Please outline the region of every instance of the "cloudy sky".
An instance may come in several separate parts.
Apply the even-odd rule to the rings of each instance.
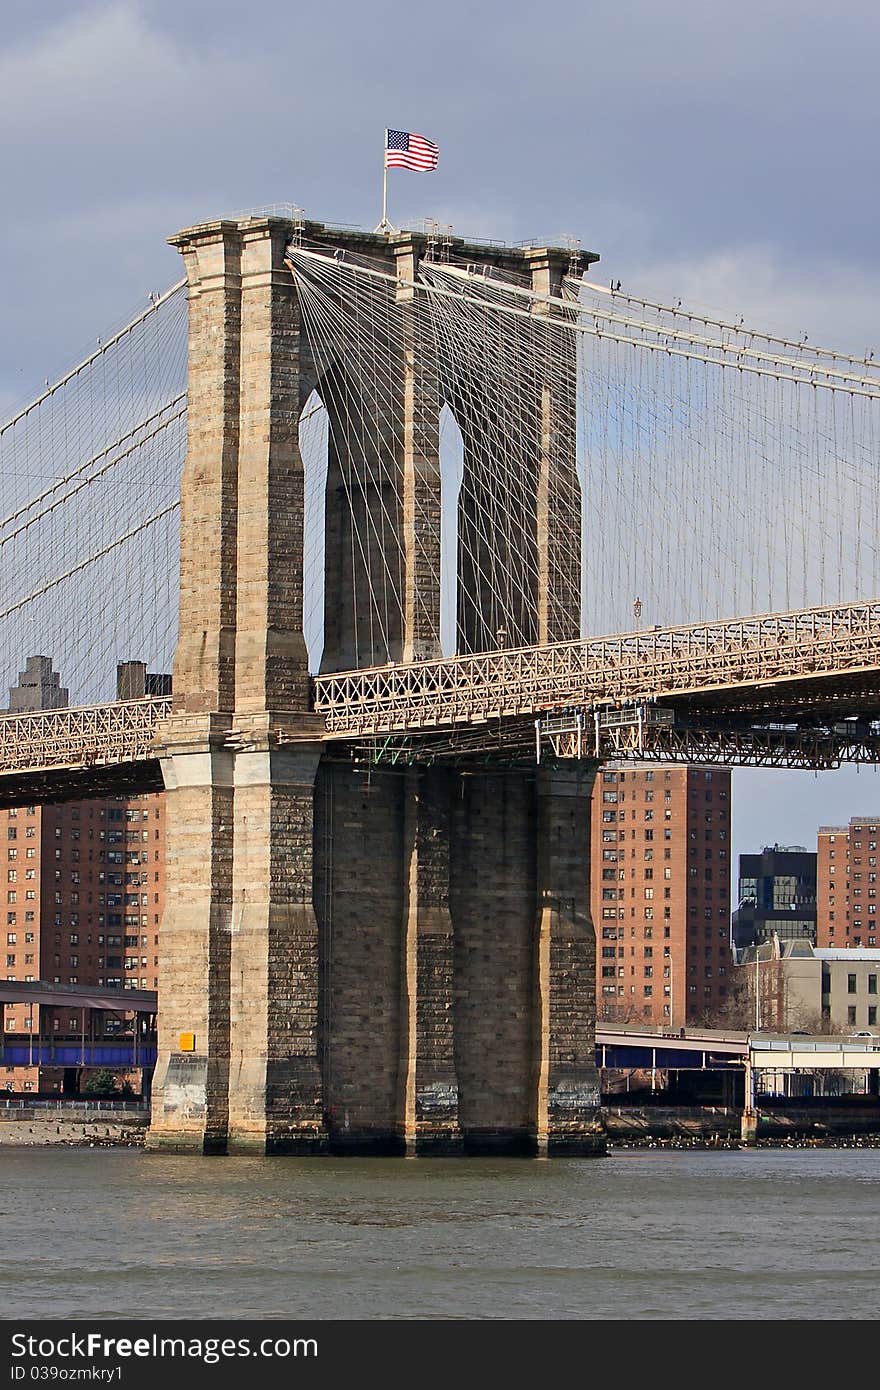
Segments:
[[[514,241],[574,234],[603,257],[596,273],[642,289],[741,314],[763,325],[859,353],[880,346],[877,153],[880,10],[875,0],[850,0],[844,9],[814,0],[662,0],[561,0],[546,9],[524,0],[415,7],[391,3],[312,5],[276,0],[243,7],[214,0],[4,1],[0,51],[0,177],[4,213],[0,230],[0,416],[180,272],[164,238],[182,225],[270,202],[295,202],[317,219],[372,227],[379,220],[384,126],[418,131],[440,144],[440,166],[434,174],[390,173],[389,212],[398,225],[428,216],[453,225],[457,233]],[[880,782],[872,770],[832,774],[736,773],[735,849],[776,841],[814,845],[816,825],[880,807]]]

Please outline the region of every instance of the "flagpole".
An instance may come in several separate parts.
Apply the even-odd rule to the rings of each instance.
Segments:
[[[384,231],[387,227],[387,161],[388,129],[386,128],[384,134],[383,159],[383,183],[382,214],[380,226]]]

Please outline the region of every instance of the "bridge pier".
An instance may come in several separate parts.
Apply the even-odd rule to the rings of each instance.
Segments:
[[[355,238],[356,247],[397,265],[402,327],[387,396],[373,402],[376,430],[364,439],[346,423],[370,385],[353,381],[335,358],[319,361],[302,328],[296,283],[285,260],[291,224],[271,217],[197,226],[173,239],[186,259],[190,301],[188,454],[181,488],[181,598],[173,709],[156,739],[168,791],[168,903],[161,935],[160,1039],[149,1144],[153,1147],[225,1153],[589,1153],[601,1150],[593,1043],[595,949],[588,905],[590,772],[468,765],[363,768],[323,741],[323,721],[309,712],[308,660],[303,634],[303,466],[298,447],[298,415],[314,388],[324,393],[329,419],[324,667],[437,655],[440,614],[439,380],[408,286],[421,248],[412,239]],[[466,646],[507,622],[511,636],[537,626],[546,641],[577,630],[579,508],[569,390],[557,383],[526,403],[534,454],[518,522],[480,540],[486,568],[471,596],[487,608],[462,627]],[[492,609],[490,575],[504,562],[523,583],[522,612]],[[384,586],[380,596],[356,580],[364,558],[351,543],[360,511]],[[478,490],[492,484],[497,460],[477,448],[473,405],[464,443]],[[527,257],[534,283],[555,291],[569,258],[546,251]],[[523,576],[539,543],[543,558],[527,584]],[[501,261],[520,274],[523,253],[509,252]],[[515,405],[498,397],[498,429]],[[356,465],[359,485],[345,486]]]
[[[162,765],[166,788],[166,899],[160,937],[159,1004],[159,1053],[152,1086],[152,1113],[148,1141],[149,1147],[209,1153],[225,1152],[227,1142],[230,1038],[229,983],[232,901],[233,754],[225,746],[227,723],[220,715],[173,716],[163,731]]]
[[[319,1048],[319,971],[318,928],[312,900],[313,788],[321,750],[320,742],[305,740],[277,746],[269,718],[255,715],[247,731],[238,728],[234,770],[233,907],[231,922],[228,1153],[317,1153],[327,1149]]]
[[[404,903],[401,946],[402,1005],[400,1035],[400,1111],[406,1153],[441,1155],[462,1153],[463,1141],[459,1118],[459,1092],[454,1050],[454,935],[450,909],[451,799],[456,778],[446,769],[414,769],[407,774],[404,784],[404,842],[403,847]]]
[[[315,903],[321,948],[323,1075],[330,1148],[336,1152],[402,1154],[590,1154],[602,1151],[597,1072],[594,1063],[594,935],[589,911],[588,842],[592,770],[467,772],[439,767],[361,770],[341,761],[327,761],[318,770],[315,806]]]
[[[314,901],[321,947],[321,1026],[324,1104],[332,1152],[393,1155],[404,1152],[404,1139],[399,1119],[400,948],[403,905],[401,775],[387,771],[363,771],[344,761],[326,760],[319,769],[315,794],[315,862]]]
[[[595,1059],[595,934],[590,912],[590,802],[596,765],[575,764],[565,769],[539,769],[536,778],[537,822],[537,909],[535,982],[536,1144],[539,1155],[588,1154],[605,1149],[599,1118],[600,1088]]]
[[[318,1053],[318,942],[312,902],[312,800],[321,722],[308,714],[308,659],[302,631],[303,475],[296,434],[303,375],[298,301],[283,255],[290,227],[276,219],[203,224],[173,239],[186,259],[190,310],[188,447],[181,487],[180,632],[174,666],[174,711],[157,736],[169,798],[168,903],[162,934],[163,951],[159,1052],[149,1144],[159,1147],[252,1151],[321,1148],[325,1141]]]
[[[591,769],[475,771],[431,767],[366,771],[342,760],[321,759],[319,743],[304,736],[283,744],[267,720],[255,717],[221,754],[183,745],[183,729],[165,763],[169,784],[169,900],[163,936],[162,1053],[153,1090],[152,1148],[237,1153],[436,1155],[473,1154],[591,1154],[603,1151],[593,1054],[595,942],[589,913],[588,842]],[[211,806],[211,837],[197,833]],[[192,1053],[180,1046],[186,1033],[193,1034]]]
[[[455,988],[455,1053],[460,1092],[460,1119],[466,1152],[476,1154],[529,1154],[535,1152],[535,1068],[533,1064],[533,978],[536,887],[533,776],[482,769],[458,774],[453,818],[451,903],[454,928]]]

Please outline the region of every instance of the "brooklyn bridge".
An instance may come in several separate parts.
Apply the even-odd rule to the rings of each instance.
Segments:
[[[150,1144],[206,1152],[589,1153],[601,1149],[594,1047],[595,943],[589,907],[589,804],[597,767],[619,756],[821,769],[876,758],[880,736],[879,371],[872,355],[850,356],[600,284],[582,248],[465,242],[440,227],[380,234],[333,228],[280,208],[194,226],[173,237],[186,271],[0,427],[5,507],[0,523],[0,650],[7,683],[37,654],[49,697],[0,717],[0,803],[10,805],[165,787],[168,898],[161,929],[159,1044]],[[141,676],[110,699],[118,664]]]

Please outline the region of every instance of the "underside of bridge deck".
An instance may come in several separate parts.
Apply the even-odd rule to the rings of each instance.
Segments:
[[[62,766],[11,774],[0,778],[0,808],[33,804],[52,804],[112,796],[139,795],[163,790],[164,785],[159,757],[147,757],[129,763],[88,765],[80,767]]]

